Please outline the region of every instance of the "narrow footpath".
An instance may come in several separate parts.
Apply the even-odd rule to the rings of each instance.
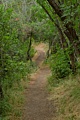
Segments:
[[[31,76],[31,80],[25,94],[26,95],[26,99],[24,107],[24,111],[22,120],[54,120],[53,117],[54,119],[55,110],[55,106],[53,104],[53,100],[52,102],[49,98],[50,94],[46,86],[47,84],[47,78],[50,74],[50,70],[48,66],[43,65],[43,62],[45,58],[45,52],[44,48],[45,50],[44,44],[42,44],[38,45],[35,49],[37,50],[37,55],[34,56],[33,60],[35,61],[39,68],[38,71]]]

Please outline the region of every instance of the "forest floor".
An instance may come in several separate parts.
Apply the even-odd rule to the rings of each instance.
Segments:
[[[25,99],[26,99],[25,101],[22,120],[53,120],[56,111],[54,103],[51,99],[50,101],[50,93],[47,88],[47,77],[49,77],[50,73],[51,73],[50,68],[46,65],[43,64],[43,60],[44,61],[46,56],[45,49],[45,44],[41,43],[42,44],[37,45],[35,48],[37,52],[36,53],[33,59],[33,61],[35,61],[38,66],[38,70],[34,73],[31,75],[29,85],[25,92]]]

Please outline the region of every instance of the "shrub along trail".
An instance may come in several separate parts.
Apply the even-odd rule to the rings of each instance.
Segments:
[[[55,106],[53,105],[53,101],[52,101],[49,99],[50,95],[49,91],[48,91],[46,86],[47,84],[47,78],[50,74],[50,70],[48,66],[43,65],[43,62],[45,58],[45,45],[42,43],[40,44],[36,47],[35,48],[37,51],[36,55],[34,56],[33,60],[35,60],[37,65],[39,66],[39,68],[37,72],[31,75],[31,80],[27,89],[25,93],[26,97],[25,106],[24,104],[23,118],[21,119],[26,120],[52,120],[54,118],[55,114]]]

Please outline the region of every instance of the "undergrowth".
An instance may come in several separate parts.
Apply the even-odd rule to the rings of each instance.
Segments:
[[[16,83],[15,81],[12,86],[7,88],[5,92],[5,88],[3,89],[4,91],[4,96],[3,100],[0,101],[0,120],[19,120],[17,119],[21,120],[22,114],[22,109],[24,101],[24,92],[26,88],[27,90],[27,86],[29,81],[29,77],[32,72],[36,72],[34,71],[36,70],[35,63],[32,63],[28,62],[28,66],[26,66],[28,70],[29,71],[25,71],[25,76],[20,80],[18,80],[20,81]]]
[[[58,52],[49,57],[49,60],[48,58],[47,62],[50,66],[52,73],[52,74],[48,79],[48,84],[49,82],[48,88],[51,92],[51,96],[50,99],[54,101],[54,103],[56,106],[56,115],[54,119],[57,120],[80,120],[80,59],[78,59],[77,68],[76,74],[73,74],[68,63],[69,63],[68,61],[68,57],[66,56],[65,55],[60,49]]]
[[[74,77],[70,76],[68,80],[67,78],[63,83],[57,84],[59,85],[55,87],[51,87],[52,92],[51,99],[54,100],[55,104],[57,108],[57,114],[55,118],[55,120],[80,120],[80,113],[79,115],[80,111],[80,75],[77,75],[77,77]]]

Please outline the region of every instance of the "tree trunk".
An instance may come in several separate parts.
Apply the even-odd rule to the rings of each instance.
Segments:
[[[80,54],[80,50],[79,45],[80,47],[80,42],[75,30],[73,27],[73,23],[71,22],[67,22],[69,23],[64,24],[64,26],[66,29],[64,32],[67,37],[69,38],[70,42],[71,43],[72,43],[74,47],[78,54]],[[55,12],[60,18],[63,23],[66,19],[66,17],[63,17],[63,11],[61,10],[59,5],[54,1],[56,0],[47,0],[52,8],[53,8]]]
[[[4,95],[3,94],[2,85],[0,83],[0,98],[3,99]]]
[[[57,28],[61,38],[60,37],[60,42],[63,49],[64,51],[66,47],[67,48],[68,48],[68,44],[67,43],[64,35],[58,21],[57,20],[57,24],[56,22],[55,24]]]
[[[30,37],[28,50],[27,53],[27,60],[33,61],[32,60],[30,54],[31,47],[32,43],[32,39],[31,36],[32,38],[32,34]]]
[[[51,53],[50,50],[51,52],[51,48],[52,46],[53,40],[49,40],[49,48],[47,52],[47,59],[50,55]]]
[[[66,30],[64,30],[62,31],[59,25],[60,24],[55,23],[55,22],[51,16],[48,11],[44,6],[45,5],[40,4],[49,17],[52,22],[54,23],[58,30],[60,34],[61,38],[62,47],[64,50],[67,46],[68,48],[68,45],[64,36],[64,35],[65,34],[68,38],[70,42],[71,46],[71,50],[72,50],[74,45],[75,50],[79,52],[77,49],[77,45],[75,46],[74,42],[74,38],[77,38],[78,41],[78,38],[75,31],[71,26],[70,29],[67,23],[66,26]],[[62,21],[63,21],[67,18],[64,18],[66,17],[62,18],[62,12],[57,4],[53,1],[52,0],[48,0],[50,4],[55,10],[56,13],[58,14]],[[72,71],[76,71],[75,58],[74,53],[70,54],[69,55],[71,63],[71,65],[70,63],[71,67]],[[47,52],[47,53],[49,57],[49,49]],[[51,1],[52,1],[52,3],[50,2]],[[54,4],[52,5],[53,2]],[[62,33],[64,32],[64,34]],[[74,33],[74,35],[72,34]],[[73,30],[73,33],[72,32]]]
[[[76,71],[76,60],[73,52],[70,54],[69,54],[71,62],[70,65],[73,73],[77,72]]]

